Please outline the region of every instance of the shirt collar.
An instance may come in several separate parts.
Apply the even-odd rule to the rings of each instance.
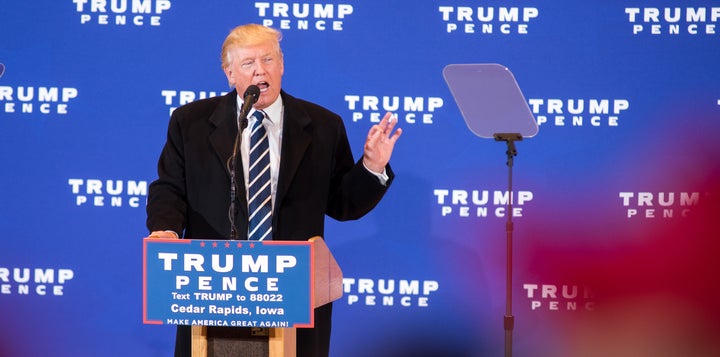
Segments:
[[[282,95],[278,95],[278,98],[268,107],[262,110],[266,113],[266,119],[270,121],[274,125],[278,125],[282,123],[282,110],[283,104],[282,99]],[[237,95],[237,104],[242,103],[243,99],[241,97],[239,93]],[[248,114],[249,119],[256,110],[253,107]],[[240,105],[237,105],[236,115],[239,115],[240,109]]]
[[[267,117],[273,125],[277,125],[281,124],[282,120],[282,110],[283,104],[281,95],[278,95],[277,99],[269,106],[263,110],[266,114]]]

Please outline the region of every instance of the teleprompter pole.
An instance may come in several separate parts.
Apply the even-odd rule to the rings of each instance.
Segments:
[[[512,357],[512,334],[514,327],[514,317],[512,313],[512,242],[514,225],[512,218],[513,217],[512,210],[513,195],[512,184],[512,170],[514,162],[514,157],[518,154],[515,145],[515,141],[522,141],[522,135],[515,133],[497,133],[493,135],[496,141],[504,141],[507,145],[507,149],[508,183],[508,192],[506,232],[506,309],[504,318],[505,342],[505,357]]]

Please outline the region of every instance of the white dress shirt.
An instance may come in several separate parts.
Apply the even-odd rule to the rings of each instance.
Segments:
[[[281,96],[278,96],[277,100],[264,110],[266,117],[263,123],[268,135],[268,141],[270,153],[271,187],[271,193],[273,208],[275,201],[278,178],[282,140],[283,114],[283,108]],[[249,154],[250,138],[250,130],[257,119],[253,116],[255,109],[253,108],[249,113],[248,118],[248,125],[242,134],[241,153],[245,183],[245,187],[248,187]],[[242,98],[238,95],[238,103],[242,103]],[[245,194],[247,195],[247,189]]]
[[[282,133],[284,113],[282,98],[280,95],[275,102],[263,110],[267,114],[263,124],[268,135],[270,154],[271,178],[271,191],[273,208],[274,208],[278,179],[282,141]],[[247,116],[248,124],[242,135],[241,154],[245,184],[248,188],[249,153],[250,137],[250,128],[252,128],[256,119],[252,115],[255,111],[254,107]],[[386,185],[389,178],[385,170],[380,173],[376,173],[364,166],[366,170],[378,178],[381,184]],[[238,93],[237,102],[242,104],[242,99]],[[239,106],[237,110],[237,115],[239,115]],[[245,194],[247,195],[247,189]]]

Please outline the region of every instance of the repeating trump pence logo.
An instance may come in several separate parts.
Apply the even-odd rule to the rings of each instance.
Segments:
[[[0,266],[0,296],[13,294],[22,295],[59,296],[64,295],[64,289],[65,285],[68,281],[73,279],[75,275],[73,269],[35,268],[19,267],[9,268]]]
[[[438,10],[441,14],[441,18],[445,25],[445,32],[450,33],[481,34],[486,35],[498,34],[503,35],[512,35],[514,34],[525,35],[529,33],[529,23],[533,20],[537,19],[539,15],[539,10],[535,7],[489,7],[449,6],[439,6]]]
[[[72,0],[75,5],[76,12],[80,14],[80,23],[84,25],[93,24],[104,26],[114,25],[117,26],[143,26],[147,25],[156,27],[161,25],[161,15],[172,7],[171,1],[167,0]]]
[[[176,108],[194,101],[227,94],[227,91],[186,90],[170,89],[161,89],[161,95],[164,99],[164,104],[169,107],[169,115],[172,115],[172,113]]]
[[[595,306],[594,293],[587,286],[556,284],[524,283],[523,288],[530,303],[530,309],[534,311],[595,311]]]
[[[705,35],[716,35],[719,33],[717,25],[720,20],[720,7],[681,7],[630,7],[623,9],[626,15],[629,23],[631,24],[632,34],[636,36],[644,34],[655,36],[669,35],[673,36],[684,35],[694,36]]]
[[[458,189],[438,188],[433,190],[433,194],[436,198],[437,203],[440,207],[440,214],[444,217],[452,216],[463,217],[474,217],[481,218],[494,217],[501,218],[507,216],[507,204],[510,199],[508,191],[496,190],[492,191],[488,190],[472,190]],[[532,191],[519,190],[512,195],[513,205],[511,213],[513,217],[522,217],[524,206],[528,203],[533,200],[534,195]]]
[[[2,105],[1,111],[8,113],[12,113],[31,114],[36,112],[40,114],[54,114],[63,115],[68,114],[69,102],[78,96],[78,89],[70,87],[42,86],[37,87],[31,86],[0,86],[0,105]]]
[[[530,98],[528,102],[539,126],[546,125],[560,127],[616,127],[620,125],[621,120],[621,116],[630,106],[630,100],[623,98],[616,98],[612,99],[606,98]]]
[[[666,219],[678,217],[688,217],[694,208],[700,203],[701,199],[707,196],[700,192],[663,192],[641,191],[636,192],[630,191],[623,192],[619,192],[618,196],[622,201],[622,206],[626,211],[626,218],[647,219]]]
[[[354,10],[353,6],[349,4],[315,3],[293,3],[289,4],[284,2],[255,2],[254,6],[264,26],[273,27],[283,30],[289,30],[344,31],[344,19],[353,14]]]
[[[68,114],[69,102],[73,99],[77,98],[79,92],[77,88],[71,87],[62,87],[50,85],[46,86],[6,85],[0,85],[0,112],[11,113],[31,114],[36,112],[40,114],[56,114],[63,115]],[[6,68],[6,64],[0,63],[0,78],[4,75]]]
[[[121,207],[128,206],[134,208],[139,208],[144,202],[140,199],[147,196],[148,182],[141,180],[110,180],[73,178],[69,178],[68,183],[75,198],[75,206],[82,206],[105,207]]]
[[[344,99],[351,114],[353,122],[368,120],[374,123],[379,123],[386,112],[391,112],[398,121],[408,124],[434,124],[434,113],[444,105],[444,100],[440,97],[406,96],[383,96],[351,94],[345,94]]]
[[[357,278],[345,277],[343,280],[343,291],[349,305],[392,307],[398,305],[404,307],[428,307],[430,303],[430,295],[438,291],[440,283],[434,280],[404,279],[383,279]]]

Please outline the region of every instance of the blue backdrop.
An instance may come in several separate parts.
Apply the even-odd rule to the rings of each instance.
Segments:
[[[396,113],[404,132],[391,161],[398,178],[376,210],[356,222],[329,221],[325,237],[344,272],[344,297],[335,303],[332,356],[485,356],[502,354],[505,305],[507,168],[504,144],[475,136],[468,129],[443,78],[442,69],[452,63],[500,63],[512,70],[539,125],[539,135],[518,143],[514,169],[515,216],[513,277],[514,349],[518,356],[618,356],[620,351],[678,351],[677,356],[720,353],[716,338],[720,325],[718,268],[717,195],[720,154],[720,8],[715,0],[678,2],[661,0],[627,3],[612,1],[354,1],[292,2],[125,0],[0,1],[0,241],[0,356],[168,356],[173,348],[174,326],[143,326],[141,314],[141,255],[147,186],[156,176],[155,168],[171,111],[184,103],[229,92],[219,59],[221,43],[232,27],[253,21],[281,29],[285,63],[284,90],[325,106],[343,116],[355,155],[360,155],[367,130],[386,110]]]

